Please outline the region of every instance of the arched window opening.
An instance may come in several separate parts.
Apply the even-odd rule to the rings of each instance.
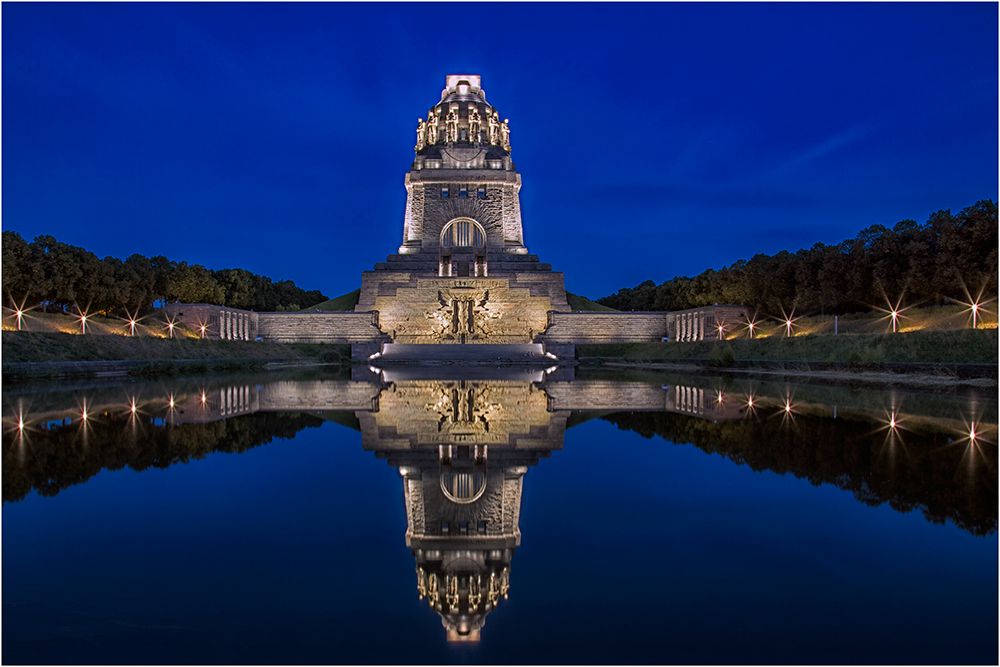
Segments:
[[[441,234],[441,246],[445,248],[484,248],[486,244],[486,235],[481,225],[470,219],[457,219],[447,224]]]

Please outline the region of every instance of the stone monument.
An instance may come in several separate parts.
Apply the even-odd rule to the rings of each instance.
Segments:
[[[524,244],[519,196],[522,181],[511,158],[509,122],[498,123],[499,112],[488,103],[478,75],[449,75],[439,103],[429,110],[430,125],[418,120],[418,134],[423,126],[437,128],[433,119],[444,118],[445,132],[427,131],[425,143],[418,140],[415,157],[404,182],[408,193],[400,250],[362,275],[362,289],[356,312],[377,311],[379,328],[397,344],[529,344],[548,327],[548,312],[569,312],[563,276],[529,253]]]

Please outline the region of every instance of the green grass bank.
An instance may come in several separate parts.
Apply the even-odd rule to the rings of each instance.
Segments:
[[[723,368],[736,360],[840,362],[859,367],[871,367],[885,362],[920,363],[965,363],[998,364],[998,329],[966,329],[946,331],[931,330],[884,334],[852,334],[800,336],[789,338],[776,337],[683,343],[582,344],[577,346],[577,359],[599,357],[638,360],[709,360]]]
[[[133,374],[190,373],[223,370],[262,368],[268,364],[284,362],[291,363],[307,359],[320,363],[350,364],[350,345],[282,344],[242,341],[207,340],[192,338],[131,337],[116,335],[78,335],[63,333],[18,331],[3,331],[2,336],[3,377],[7,379],[55,375],[59,369],[48,367],[23,368],[11,365],[27,363],[69,364],[77,362],[136,361],[149,362],[128,370]]]

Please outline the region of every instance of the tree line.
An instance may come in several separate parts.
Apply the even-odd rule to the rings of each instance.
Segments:
[[[29,244],[15,231],[2,231],[2,285],[5,295],[17,305],[34,305],[61,310],[80,308],[105,312],[124,308],[138,310],[152,308],[157,301],[214,304],[236,308],[261,311],[299,310],[329,299],[318,290],[305,291],[289,280],[276,281],[243,269],[210,270],[203,266],[173,261],[163,256],[147,257],[135,253],[123,261],[114,257],[99,258],[85,249],[60,242],[50,235],[38,236]]]
[[[968,293],[997,295],[998,243],[997,206],[993,200],[982,200],[954,215],[948,209],[935,212],[923,225],[907,218],[890,228],[877,224],[836,245],[818,244],[794,253],[782,251],[774,255],[759,254],[718,270],[710,269],[692,278],[679,276],[657,285],[651,280],[596,300],[601,304],[623,311],[672,311],[718,304],[742,304],[774,315],[783,312],[838,314],[865,311],[904,299],[904,306],[921,302],[942,304],[952,299],[967,301]]]

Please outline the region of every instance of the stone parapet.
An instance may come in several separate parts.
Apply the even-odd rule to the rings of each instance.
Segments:
[[[744,305],[713,305],[704,307],[671,312],[667,314],[667,331],[665,335],[671,342],[689,342],[705,340],[719,340],[725,338],[734,331],[746,326],[749,310]]]
[[[241,340],[256,340],[259,335],[259,326],[258,313],[252,311],[207,304],[171,303],[163,307],[172,321],[183,323],[189,329],[208,339]]]

